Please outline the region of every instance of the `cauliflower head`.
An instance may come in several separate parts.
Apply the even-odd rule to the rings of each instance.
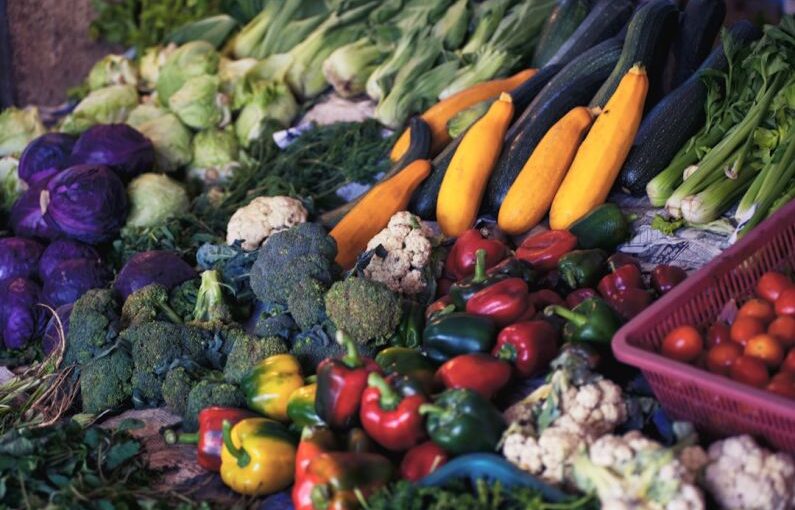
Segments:
[[[230,219],[227,228],[227,243],[231,245],[240,239],[242,242],[241,247],[247,251],[255,250],[269,237],[273,234],[290,228],[296,225],[307,221],[308,213],[301,202],[297,199],[285,196],[275,196],[271,197],[256,197],[247,205],[236,210]]]
[[[367,250],[374,250],[380,246],[384,249],[379,255],[377,251],[363,271],[366,278],[383,283],[394,292],[412,295],[421,293],[427,286],[423,273],[430,260],[433,246],[431,240],[433,234],[431,228],[416,216],[407,211],[400,211],[392,216],[387,226],[377,234],[368,242]]]
[[[721,507],[727,510],[787,510],[795,507],[795,462],[791,456],[785,453],[773,453],[757,444],[750,435],[742,435],[725,439],[712,444],[708,450],[709,463],[705,469],[703,485]]]

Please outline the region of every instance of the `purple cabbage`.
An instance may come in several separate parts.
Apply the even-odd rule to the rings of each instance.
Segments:
[[[12,229],[17,236],[26,237],[32,237],[44,239],[54,239],[60,234],[58,230],[44,220],[40,203],[42,187],[37,186],[31,188],[19,197],[11,208],[9,219],[9,223]]]
[[[106,287],[112,277],[109,271],[96,260],[88,259],[74,259],[63,261],[54,268],[44,282],[42,296],[45,303],[52,307],[56,307],[74,302],[90,289]]]
[[[73,303],[68,303],[57,308],[54,315],[51,315],[46,325],[42,341],[42,349],[45,356],[50,354],[60,344],[61,340],[59,332],[58,322],[55,317],[57,315],[63,328],[63,334],[65,338],[68,335],[70,318],[73,307]]]
[[[38,262],[42,254],[44,247],[38,242],[32,239],[17,237],[0,238],[0,280],[19,277],[28,278],[36,278]]]
[[[18,170],[18,176],[32,187],[45,182],[59,171],[67,166],[67,162],[75,144],[75,137],[61,133],[47,133],[31,141],[21,155]]]
[[[42,282],[47,282],[50,278],[50,276],[59,264],[65,261],[77,259],[86,259],[101,264],[101,258],[98,252],[93,246],[76,241],[65,239],[54,241],[47,246],[38,262],[38,274]]]
[[[40,289],[38,285],[29,279],[19,277],[5,280],[0,285],[0,295],[3,295],[3,299],[0,303],[0,335],[7,349],[20,349],[26,346],[28,342],[38,337],[42,332],[44,325],[44,308],[40,306]]]
[[[50,180],[45,191],[42,195],[42,206],[45,221],[60,232],[65,237],[91,244],[96,244],[111,240],[116,236],[126,221],[127,209],[127,197],[125,187],[120,178],[105,166],[77,165],[62,171]]]
[[[108,124],[93,126],[83,133],[77,141],[69,161],[71,165],[87,164],[108,166],[124,180],[127,181],[140,174],[152,170],[155,160],[155,152],[151,141],[139,132],[127,124]]]
[[[114,289],[123,301],[136,290],[152,283],[158,283],[169,289],[197,276],[196,271],[179,257],[176,253],[168,251],[148,251],[138,253],[131,257],[118,274],[114,283]]]

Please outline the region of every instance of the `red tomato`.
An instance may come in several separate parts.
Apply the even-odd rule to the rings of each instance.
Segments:
[[[778,315],[795,316],[795,287],[790,287],[782,291],[775,303],[775,313]]]
[[[729,342],[717,345],[708,350],[706,363],[707,369],[712,372],[728,376],[730,373],[732,365],[736,359],[743,355],[743,349],[739,344],[732,342]]]
[[[758,387],[763,387],[769,382],[769,376],[765,365],[760,359],[744,355],[737,358],[732,365],[730,374],[733,379],[743,383]]]
[[[744,355],[755,357],[763,361],[768,367],[775,368],[781,364],[784,358],[785,352],[775,337],[767,334],[760,334],[750,339],[747,343],[744,350]]]
[[[793,285],[793,282],[786,276],[780,273],[771,271],[764,274],[757,283],[755,290],[757,296],[773,303],[777,300],[782,292]]]
[[[766,387],[767,390],[783,396],[795,399],[795,374],[792,374],[784,372],[780,372],[773,377]]]
[[[787,316],[779,316],[770,323],[767,330],[767,333],[776,337],[781,343],[784,348],[795,346],[795,317]]]
[[[781,371],[789,373],[795,374],[795,347],[792,347],[789,351],[785,357],[781,367]]]
[[[738,311],[737,318],[746,317],[755,318],[766,324],[772,321],[775,317],[775,313],[772,304],[765,300],[757,298],[752,298],[744,304],[742,306]]]
[[[720,321],[713,324],[708,330],[706,340],[706,347],[711,348],[717,345],[731,341],[731,328],[727,323]]]
[[[703,341],[701,336],[697,329],[689,325],[685,325],[676,328],[667,334],[663,341],[661,351],[664,356],[680,361],[687,362],[691,362],[698,358],[703,349]]]
[[[749,339],[757,335],[764,333],[766,329],[764,323],[763,323],[757,319],[749,317],[742,317],[735,320],[731,327],[730,332],[731,339],[744,347]]]

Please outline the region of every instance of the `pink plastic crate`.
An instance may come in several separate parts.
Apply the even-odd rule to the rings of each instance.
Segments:
[[[617,359],[641,370],[664,408],[675,418],[688,420],[719,436],[747,433],[764,438],[774,447],[795,453],[795,401],[709,372],[693,366],[668,359],[657,353],[665,334],[681,324],[692,324],[704,331],[714,322],[728,301],[734,299],[740,303],[753,294],[754,287],[761,275],[770,270],[795,271],[795,201],[792,201],[739,242],[645,310],[620,330],[613,339],[612,348]]]

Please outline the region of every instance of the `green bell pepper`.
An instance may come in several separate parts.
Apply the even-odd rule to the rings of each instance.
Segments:
[[[432,393],[437,386],[434,381],[436,366],[432,361],[418,350],[402,347],[389,347],[378,353],[374,361],[381,367],[385,375],[397,374],[409,377],[417,381],[428,394]]]
[[[571,310],[559,305],[553,305],[546,307],[544,312],[546,316],[558,315],[568,321],[563,330],[563,339],[568,342],[582,342],[609,343],[615,333],[621,326],[621,321],[611,307],[602,299],[594,297],[585,300]]]
[[[607,255],[602,249],[591,249],[589,250],[578,250],[572,251],[561,257],[558,262],[558,269],[561,277],[571,289],[576,289],[590,287],[595,287],[599,281],[607,272]]]
[[[422,342],[422,333],[425,323],[425,307],[414,301],[407,300],[403,302],[403,313],[401,321],[397,329],[388,343],[392,346],[416,349],[420,347]]]
[[[490,352],[496,340],[497,328],[494,322],[486,317],[476,316],[461,312],[453,312],[435,316],[427,324],[423,333],[423,349],[429,359],[438,363],[443,363],[454,356],[475,352]]]
[[[494,451],[498,444],[506,427],[505,421],[501,413],[487,399],[470,389],[452,389],[444,392],[431,404],[423,404],[420,408],[420,413],[427,416],[427,431],[432,440],[443,449],[455,454],[462,454],[483,451]]]

